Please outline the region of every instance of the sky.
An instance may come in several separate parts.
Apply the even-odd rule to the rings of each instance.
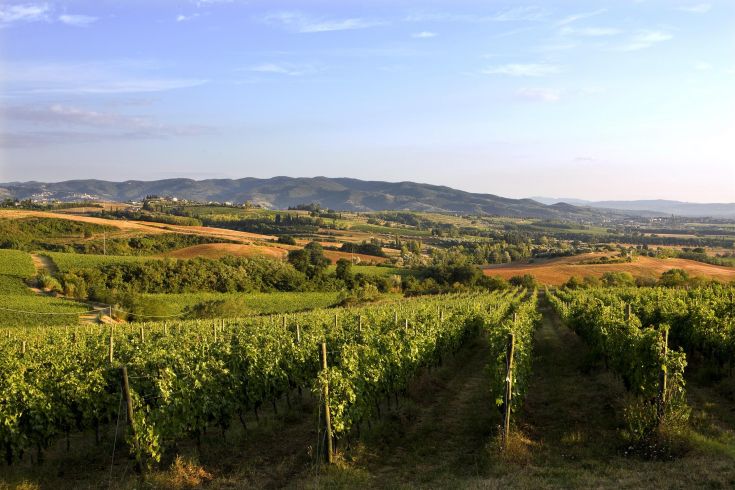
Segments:
[[[701,202],[735,202],[735,2],[687,0],[547,0],[534,3],[502,1],[304,0],[126,0],[0,1],[0,182],[38,180],[47,182],[85,178],[116,180],[184,177],[196,179],[318,175],[392,181],[416,181],[517,198],[533,196],[572,197],[595,200],[664,198]]]

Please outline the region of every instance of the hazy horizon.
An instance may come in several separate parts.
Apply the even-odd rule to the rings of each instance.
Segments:
[[[421,182],[513,198],[544,196],[593,200],[665,199],[704,203],[735,203],[735,33],[735,3],[723,1],[555,1],[531,3],[429,0],[422,2],[251,1],[227,0],[153,1],[37,1],[0,1],[0,182],[36,180],[46,182],[91,178],[116,181],[173,178],[268,178],[275,175],[345,177],[372,180]]]

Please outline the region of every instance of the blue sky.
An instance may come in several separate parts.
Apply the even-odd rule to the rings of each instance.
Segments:
[[[327,175],[391,181],[412,180],[513,197],[541,195],[595,199],[669,198],[705,202],[735,200],[735,2],[686,0],[547,1],[535,3],[499,1],[370,1],[113,0],[46,2],[0,0],[0,181],[87,178],[150,180],[169,177],[218,178]]]

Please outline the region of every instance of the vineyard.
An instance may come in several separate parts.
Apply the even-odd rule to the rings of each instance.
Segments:
[[[606,367],[618,375],[632,398],[624,410],[627,429],[634,440],[646,442],[656,430],[667,425],[682,426],[691,414],[687,403],[685,373],[688,357],[704,361],[721,377],[732,374],[735,350],[735,304],[733,300],[734,288],[714,285],[710,287],[691,290],[630,288],[565,291],[550,296],[551,302],[568,325],[589,344],[593,352],[603,360]]]
[[[528,376],[530,337],[536,319],[533,299],[523,301],[524,291],[411,300],[395,304],[348,310],[316,310],[308,313],[213,322],[192,321],[110,326],[61,327],[38,330],[7,329],[0,342],[2,353],[0,394],[1,424],[0,439],[8,465],[34,447],[41,461],[44,451],[54,440],[75,431],[98,430],[120,416],[124,385],[130,421],[128,443],[140,466],[151,466],[179,438],[198,438],[211,426],[226,431],[235,420],[243,421],[244,412],[258,412],[263,406],[302,392],[324,393],[331,419],[326,428],[337,440],[358,429],[360,424],[379,415],[382,400],[399,395],[420,369],[440,364],[445,356],[457,351],[467,340],[485,330],[490,333],[492,358],[504,366],[505,343],[495,341],[515,332],[518,363],[515,401],[520,399]],[[505,387],[504,376],[497,376],[492,387],[501,399]],[[326,356],[319,360],[319,345],[327,346]]]

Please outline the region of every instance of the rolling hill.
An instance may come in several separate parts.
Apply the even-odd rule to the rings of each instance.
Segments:
[[[315,202],[326,208],[349,211],[405,210],[486,214],[519,217],[578,219],[598,217],[603,211],[563,204],[546,205],[530,199],[509,199],[490,194],[477,194],[440,186],[410,182],[361,181],[356,179],[316,177],[310,178],[274,177],[269,179],[244,178],[240,179],[216,179],[204,180],[178,179],[114,182],[99,180],[73,180],[55,183],[29,182],[16,182],[0,184],[0,196],[11,196],[18,199],[55,199],[66,201],[93,199],[116,201],[140,200],[149,195],[169,196],[205,202],[253,202],[272,209],[285,209],[291,206]]]

